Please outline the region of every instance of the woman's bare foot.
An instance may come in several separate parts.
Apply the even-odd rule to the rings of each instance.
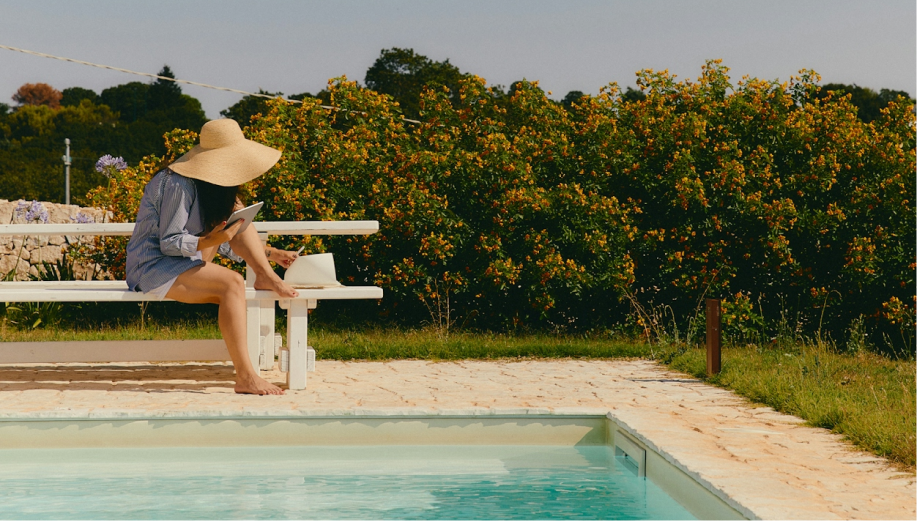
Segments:
[[[237,378],[237,382],[234,388],[235,392],[239,394],[276,395],[280,395],[285,394],[284,390],[268,382],[261,377],[252,375],[244,378],[240,376]]]
[[[299,295],[297,291],[286,283],[275,274],[271,273],[274,277],[268,276],[257,276],[254,284],[254,288],[260,290],[269,290],[274,292],[283,297],[293,298]]]

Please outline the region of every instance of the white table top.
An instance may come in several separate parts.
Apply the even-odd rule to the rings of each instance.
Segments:
[[[258,231],[272,235],[366,235],[378,232],[379,228],[379,221],[369,220],[361,221],[280,221],[262,222],[256,221],[252,223]],[[91,223],[87,224],[69,223],[59,224],[14,224],[0,225],[0,236],[17,236],[21,235],[36,236],[67,235],[73,236],[86,235],[129,236],[133,233],[134,223]]]
[[[112,302],[148,301],[152,298],[144,293],[128,291],[126,283],[122,281],[66,281],[57,283],[27,282],[0,282],[0,301],[17,302]],[[377,299],[383,298],[383,289],[375,286],[342,286],[320,289],[298,289],[299,296],[295,298],[281,298],[275,293],[271,291],[246,288],[246,300],[326,300]]]

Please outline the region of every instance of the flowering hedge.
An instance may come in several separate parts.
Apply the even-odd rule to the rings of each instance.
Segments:
[[[342,79],[328,85],[333,104],[342,110],[330,113],[310,100],[299,106],[275,102],[270,113],[253,121],[250,137],[285,151],[279,166],[252,184],[252,197],[265,200],[268,216],[278,219],[379,219],[381,232],[366,238],[312,239],[310,251],[333,250],[346,283],[380,284],[389,291],[382,308],[414,322],[432,318],[439,326],[467,320],[490,326],[552,322],[566,324],[617,307],[620,292],[632,279],[632,265],[625,247],[633,232],[629,212],[615,197],[589,188],[567,173],[559,158],[572,154],[568,136],[577,131],[570,116],[531,85],[518,91],[505,109],[498,106],[480,78],[463,84],[458,106],[453,107],[446,92],[429,92],[423,100],[424,124],[414,126],[402,122],[395,107],[385,97]]]
[[[381,232],[367,237],[314,237],[305,241],[309,252],[332,251],[345,284],[382,284],[388,295],[380,304],[381,313],[415,323],[433,319],[438,325],[604,327],[623,322],[629,306],[667,305],[679,322],[694,314],[703,296],[724,298],[740,312],[729,323],[761,331],[763,321],[792,311],[803,328],[830,330],[838,337],[862,314],[899,346],[913,351],[915,243],[915,120],[912,106],[892,103],[876,122],[862,123],[847,98],[813,96],[819,79],[811,70],[785,84],[746,78],[732,86],[725,67],[711,60],[696,81],[677,81],[666,72],[641,71],[637,79],[647,98],[625,102],[614,84],[566,109],[547,98],[535,83],[521,82],[508,97],[490,89],[476,76],[463,81],[458,94],[428,89],[421,100],[422,124],[405,123],[392,100],[342,78],[328,82],[333,112],[307,98],[301,105],[272,100],[269,113],[254,117],[246,131],[251,138],[284,151],[279,165],[249,186],[252,198],[265,201],[264,219],[379,219]],[[121,172],[123,179],[90,196],[99,204],[116,206],[126,220],[152,170],[147,162]],[[195,134],[177,132],[168,136],[173,155],[190,147]]]
[[[747,79],[732,87],[721,64],[710,61],[697,82],[676,82],[666,73],[643,72],[638,82],[647,89],[648,97],[617,112],[617,141],[605,146],[621,151],[621,159],[599,160],[593,168],[610,172],[615,194],[639,208],[640,239],[634,244],[638,286],[654,290],[656,301],[679,302],[683,310],[694,306],[699,295],[725,297],[737,303],[751,299],[760,302],[757,312],[775,320],[783,310],[800,312],[809,330],[843,331],[857,316],[870,316],[897,345],[913,353],[914,311],[915,134],[913,105],[891,104],[880,119],[868,125],[860,121],[848,98],[815,99],[817,75],[809,70],[786,84]]]

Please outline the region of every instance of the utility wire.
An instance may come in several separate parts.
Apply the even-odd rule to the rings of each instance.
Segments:
[[[241,90],[217,86],[186,80],[173,78],[106,65],[100,64],[28,50],[4,45],[0,44],[0,48],[36,56],[69,62],[136,75],[202,87],[217,90],[237,93],[249,96],[271,99],[275,99],[279,97],[267,94],[249,92]],[[331,106],[320,105],[321,108],[338,111],[343,109]],[[405,118],[401,117],[403,121],[411,123],[420,124],[420,121]],[[287,102],[294,103],[302,103],[302,100],[295,100],[280,98]]]

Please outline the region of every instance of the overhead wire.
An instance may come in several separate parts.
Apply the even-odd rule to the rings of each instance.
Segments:
[[[31,55],[89,66],[157,79],[196,86],[211,89],[236,93],[256,97],[271,99],[275,99],[279,98],[290,103],[302,103],[301,100],[288,99],[273,95],[261,93],[257,93],[225,87],[218,86],[187,80],[174,78],[107,65],[101,64],[24,49],[0,44],[0,49],[4,49]],[[332,106],[318,105],[327,110],[366,113],[361,111],[351,111]],[[401,117],[403,121],[420,125],[420,121]]]

